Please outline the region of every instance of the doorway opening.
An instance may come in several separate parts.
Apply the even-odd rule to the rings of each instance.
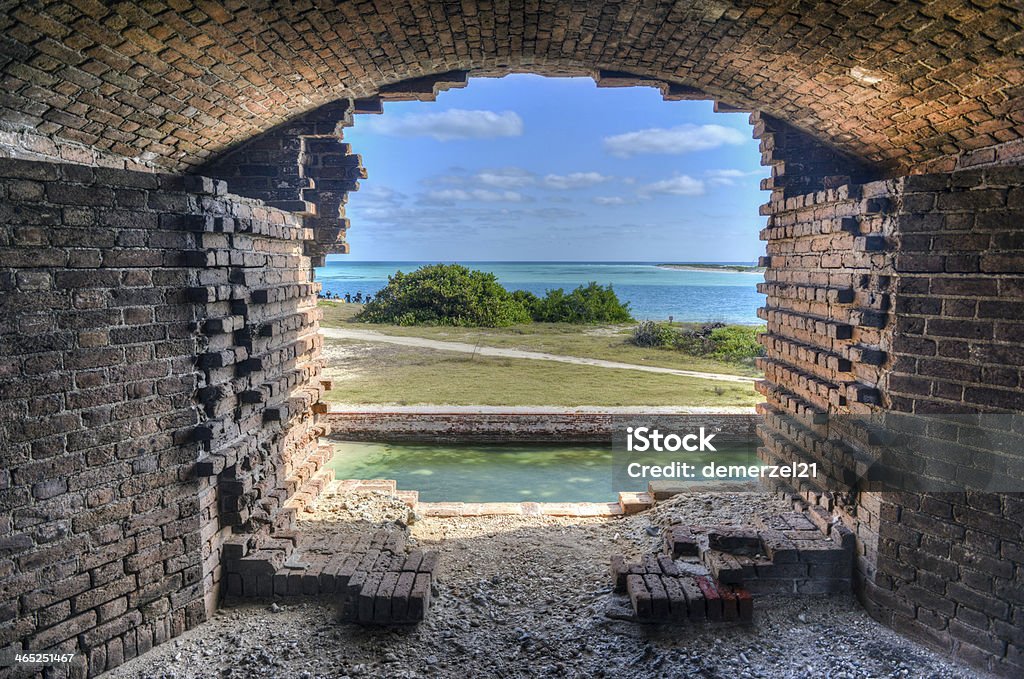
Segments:
[[[330,378],[336,475],[410,479],[426,498],[469,502],[585,500],[615,503],[619,491],[644,493],[648,487],[615,488],[610,470],[612,417],[707,413],[735,415],[732,426],[750,436],[729,455],[756,459],[752,406],[762,399],[756,391],[760,294],[760,154],[744,112],[724,112],[711,102],[665,101],[664,92],[618,79],[555,78],[520,74],[479,79],[430,101],[388,101],[377,116],[355,116],[344,137],[368,168],[368,177],[346,204],[351,254],[332,256],[316,272],[321,283],[326,376]],[[489,495],[482,480],[499,472],[500,461],[524,471],[535,456],[574,462],[547,466],[546,479],[565,491],[542,490],[528,475]],[[417,454],[416,445],[440,441],[428,455]],[[452,484],[453,472],[466,477]]]

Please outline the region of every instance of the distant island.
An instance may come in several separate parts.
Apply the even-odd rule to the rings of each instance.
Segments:
[[[679,270],[689,270],[713,272],[761,273],[765,272],[765,268],[752,265],[689,263],[665,263],[656,265],[659,268]]]

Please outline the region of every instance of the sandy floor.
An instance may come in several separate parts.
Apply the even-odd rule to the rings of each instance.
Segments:
[[[949,662],[872,621],[849,596],[757,599],[753,626],[647,627],[606,617],[609,600],[608,557],[616,552],[634,556],[657,548],[659,527],[674,522],[743,523],[756,513],[785,509],[773,495],[723,494],[678,497],[643,514],[619,519],[575,519],[544,517],[415,518],[400,504],[379,496],[328,496],[302,522],[302,530],[337,532],[363,530],[371,523],[408,531],[414,541],[442,552],[436,595],[428,620],[415,628],[392,630],[367,629],[336,623],[330,603],[311,601],[228,603],[213,620],[107,675],[111,677],[391,677],[718,677],[811,678],[911,677],[976,678],[978,673]]]

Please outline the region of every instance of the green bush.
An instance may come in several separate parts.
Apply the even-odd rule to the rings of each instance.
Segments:
[[[628,303],[620,302],[611,285],[603,286],[591,281],[587,286],[581,285],[568,294],[561,288],[548,290],[544,298],[539,298],[529,293],[522,293],[531,297],[529,309],[534,320],[544,322],[557,322],[578,324],[593,323],[620,323],[633,321]]]
[[[676,330],[666,324],[653,321],[644,321],[634,328],[632,335],[632,343],[638,346],[645,347],[674,347],[676,343],[677,334]]]
[[[637,346],[671,348],[693,356],[705,356],[728,362],[741,363],[748,363],[764,353],[763,347],[757,342],[757,336],[764,329],[752,326],[726,325],[722,323],[707,323],[688,328],[675,328],[667,324],[650,321],[645,321],[634,328],[631,342]]]
[[[531,292],[523,290],[516,290],[511,293],[513,299],[522,304],[532,319],[535,319],[538,307],[542,300],[538,296]]]
[[[422,267],[408,275],[398,271],[355,318],[364,322],[404,325],[433,325],[503,327],[531,321],[530,314],[521,302],[498,283],[494,274],[473,270],[460,265],[437,264]]]
[[[748,326],[725,326],[713,330],[709,337],[711,346],[710,355],[716,359],[733,362],[741,362],[748,361],[763,354],[764,350],[757,340],[757,335],[761,332],[760,328]]]

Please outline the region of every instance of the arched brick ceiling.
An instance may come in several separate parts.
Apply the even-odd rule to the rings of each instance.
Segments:
[[[381,85],[452,70],[586,74],[600,69],[624,71],[697,88],[729,104],[763,110],[857,156],[894,169],[909,169],[929,159],[1022,138],[1024,127],[1024,10],[1019,2],[787,2],[539,0],[454,1],[400,0],[266,2],[257,0],[102,2],[73,0],[66,2],[2,2],[0,124],[5,131],[29,130],[174,168],[193,166],[296,115],[338,98],[371,96]]]

